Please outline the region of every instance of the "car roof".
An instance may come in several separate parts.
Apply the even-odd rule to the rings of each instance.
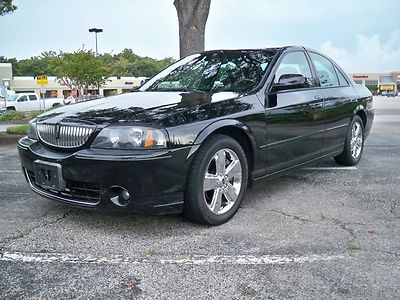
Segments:
[[[303,49],[309,50],[302,46],[290,45],[286,45],[288,46],[271,47],[265,48],[248,48],[228,49],[220,49],[208,50],[201,53],[211,53],[226,52],[245,51],[260,51],[265,50],[282,51],[290,49],[299,50],[305,50]]]

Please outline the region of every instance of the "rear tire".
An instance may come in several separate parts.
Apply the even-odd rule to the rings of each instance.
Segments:
[[[247,187],[248,177],[248,166],[246,156],[241,146],[237,141],[230,137],[225,135],[213,135],[199,149],[191,166],[185,191],[184,216],[188,219],[195,222],[208,225],[220,225],[232,218],[239,208]]]
[[[361,158],[363,152],[364,144],[364,127],[362,119],[357,115],[353,117],[345,143],[343,152],[337,156],[333,157],[338,164],[346,166],[353,166],[357,164]]]

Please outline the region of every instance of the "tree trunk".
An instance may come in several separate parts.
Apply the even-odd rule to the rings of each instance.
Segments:
[[[174,4],[176,8],[178,17],[179,27],[180,55],[181,59],[191,54],[204,51],[205,39],[205,28],[209,12],[211,0],[174,0]]]

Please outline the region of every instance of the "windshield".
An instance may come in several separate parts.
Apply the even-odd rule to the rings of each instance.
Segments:
[[[9,102],[14,101],[17,99],[18,95],[9,95],[6,97],[6,101],[11,101]]]
[[[225,91],[234,92],[246,92],[256,87],[260,82],[268,65],[271,61],[276,52],[275,50],[228,50],[201,54],[192,55],[172,65],[162,72],[157,75],[139,89],[142,91],[196,91],[219,92]]]

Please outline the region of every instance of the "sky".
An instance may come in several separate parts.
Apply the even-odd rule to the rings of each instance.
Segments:
[[[400,71],[400,0],[336,0],[332,1],[310,0],[211,0],[211,6],[206,29],[206,49],[259,48],[288,45],[301,45],[321,51],[335,60],[348,72]],[[97,0],[45,0],[35,1],[13,0],[18,9],[13,13],[0,18],[0,56],[13,57],[20,59],[38,55],[49,50],[68,52],[82,48],[95,50],[94,34],[87,32],[89,28],[96,27],[101,28],[105,31],[99,35],[99,53],[117,53],[126,48],[131,48],[136,54],[160,59],[166,57],[179,58],[178,20],[173,0],[117,0],[111,1]]]

